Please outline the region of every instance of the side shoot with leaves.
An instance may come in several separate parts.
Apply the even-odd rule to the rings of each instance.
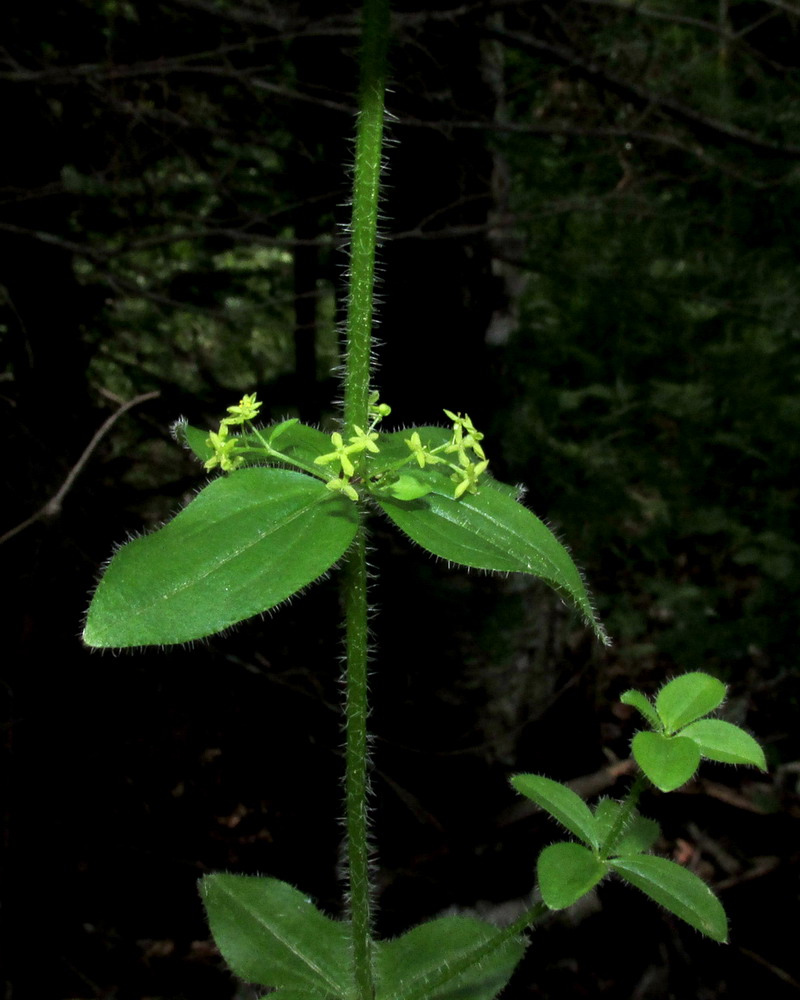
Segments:
[[[519,774],[511,779],[515,789],[545,810],[578,840],[553,844],[542,850],[537,863],[538,884],[544,903],[554,911],[571,905],[597,885],[608,874],[615,873],[704,934],[720,942],[728,941],[727,921],[722,905],[701,879],[678,864],[647,853],[659,835],[659,825],[636,812],[637,801],[648,780],[665,793],[684,785],[697,772],[701,759],[766,768],[765,756],[759,744],[741,728],[723,720],[706,717],[723,702],[727,688],[717,679],[700,671],[678,676],[662,688],[653,704],[643,693],[631,689],[622,695],[621,701],[638,709],[650,728],[635,735],[631,751],[641,771],[622,804],[603,798],[593,810],[569,787],[539,775]]]
[[[85,623],[84,640],[91,647],[118,648],[185,643],[217,633],[280,604],[341,563],[346,635],[345,721],[346,741],[347,920],[330,919],[296,888],[274,879],[227,874],[207,875],[200,885],[214,939],[233,972],[281,1000],[413,1000],[460,995],[471,1000],[490,1000],[504,987],[525,949],[524,931],[547,910],[569,906],[613,872],[710,937],[725,941],[728,929],[721,905],[702,881],[678,865],[647,853],[659,831],[634,808],[646,778],[666,792],[690,779],[702,758],[765,766],[756,741],[734,725],[706,717],[723,701],[725,686],[705,674],[690,674],[668,683],[653,704],[634,690],[622,698],[640,711],[649,727],[634,738],[633,751],[642,773],[624,802],[601,801],[593,811],[567,787],[538,775],[517,775],[511,782],[578,839],[546,847],[538,861],[539,896],[519,919],[504,930],[471,918],[452,916],[421,924],[395,940],[377,941],[372,936],[373,892],[369,874],[367,815],[367,593],[366,542],[369,516],[382,515],[426,551],[453,564],[502,573],[516,572],[538,576],[575,607],[601,642],[609,643],[572,557],[546,525],[521,503],[520,491],[492,478],[481,434],[467,415],[446,410],[447,424],[384,432],[381,424],[392,412],[369,383],[374,271],[389,16],[387,0],[365,0],[361,92],[355,156],[344,410],[340,429],[329,436],[292,418],[260,428],[256,394],[243,396],[212,433],[181,424],[176,433],[209,470],[221,472],[177,516],[155,533],[130,541],[114,554],[96,589]]]

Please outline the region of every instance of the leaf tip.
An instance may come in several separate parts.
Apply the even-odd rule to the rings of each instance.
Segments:
[[[170,425],[170,433],[173,439],[179,444],[184,447],[189,447],[186,437],[186,429],[188,425],[188,421],[185,416],[181,416]]]

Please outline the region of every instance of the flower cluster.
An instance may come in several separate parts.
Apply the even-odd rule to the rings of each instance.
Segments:
[[[238,425],[252,420],[257,416],[262,404],[261,402],[256,400],[256,393],[242,396],[238,404],[228,407],[227,412],[231,415],[223,419],[222,423],[226,425]]]
[[[266,438],[252,426],[246,439],[231,435],[230,428],[250,423],[257,415],[262,405],[253,394],[244,395],[236,405],[229,406],[217,432],[211,432],[205,443],[213,453],[204,463],[207,470],[218,467],[224,472],[234,471],[245,462],[245,453],[252,452],[295,465],[326,480],[326,489],[341,493],[356,502],[360,497],[354,485],[362,481],[368,489],[380,492],[390,487],[396,490],[393,495],[406,499],[415,499],[435,488],[428,476],[417,480],[412,472],[399,474],[402,467],[415,462],[421,471],[430,466],[443,466],[442,471],[451,470],[450,480],[455,484],[453,498],[459,500],[466,492],[477,494],[480,478],[489,466],[481,442],[484,436],[474,425],[469,415],[443,410],[453,424],[450,440],[435,447],[423,442],[417,429],[404,441],[410,453],[406,458],[376,464],[374,476],[364,469],[357,470],[359,455],[380,453],[379,434],[374,428],[391,412],[391,407],[379,401],[378,392],[372,392],[369,398],[369,423],[366,431],[356,424],[346,442],[339,430],[331,434],[332,451],[311,458],[291,457],[275,450],[274,440],[298,420],[291,419],[278,424]],[[397,491],[397,484],[403,479],[402,492]]]
[[[219,465],[222,471],[232,471],[239,467],[243,461],[242,456],[235,456],[234,452],[239,439],[235,437],[229,437],[229,427],[223,420],[217,433],[211,431],[205,444],[214,449],[214,455],[204,463],[205,470],[210,470]]]
[[[244,462],[243,456],[234,454],[240,438],[229,436],[229,427],[241,425],[257,416],[262,404],[256,398],[256,393],[243,396],[237,404],[227,408],[228,416],[221,421],[218,432],[211,432],[206,442],[207,446],[213,449],[214,453],[203,465],[207,471],[219,466],[222,471],[228,472],[233,471]]]
[[[426,466],[445,462],[454,471],[450,478],[455,484],[454,499],[460,499],[465,492],[477,493],[478,478],[487,470],[488,462],[480,442],[485,436],[475,428],[469,415],[456,414],[448,410],[443,410],[453,423],[453,432],[450,442],[435,449],[431,449],[423,445],[419,433],[415,430],[405,443],[421,469]],[[448,462],[436,453],[455,454],[459,463]],[[474,462],[473,456],[480,460]]]
[[[478,493],[477,485],[479,477],[486,471],[488,464],[484,451],[480,443],[484,435],[476,429],[468,415],[455,414],[448,410],[443,411],[453,422],[453,438],[443,451],[447,453],[456,453],[458,458],[458,466],[451,463],[454,472],[450,479],[456,483],[454,498],[459,500],[465,492]],[[481,461],[475,462],[467,452],[468,448]]]
[[[367,451],[378,454],[379,448],[375,442],[379,437],[378,433],[370,430],[366,432],[358,426],[354,425],[355,434],[349,438],[349,444],[345,445],[342,435],[338,432],[334,432],[330,437],[334,446],[334,451],[317,457],[313,461],[318,465],[328,465],[337,461],[340,466],[340,474],[326,482],[327,489],[344,492],[350,499],[357,500],[359,496],[349,481],[355,474],[355,467],[350,456]]]
[[[423,468],[427,465],[440,463],[445,460],[436,456],[433,451],[423,446],[418,432],[414,431],[410,439],[404,439],[405,443],[411,451],[413,457],[417,462],[420,468]]]

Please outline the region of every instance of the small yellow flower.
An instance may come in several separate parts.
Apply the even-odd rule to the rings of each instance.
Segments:
[[[242,397],[237,405],[228,407],[227,412],[231,415],[222,421],[223,424],[232,425],[240,424],[253,419],[257,416],[258,412],[262,405],[256,398],[256,394],[254,393]]]
[[[453,422],[453,438],[450,444],[445,448],[445,452],[450,453],[457,452],[462,466],[466,455],[465,449],[470,448],[480,459],[485,460],[485,454],[479,442],[484,438],[484,434],[475,428],[468,414],[461,415],[445,409],[445,413]]]
[[[206,441],[206,445],[214,449],[214,455],[204,463],[204,469],[209,470],[219,465],[222,471],[232,471],[241,465],[243,460],[242,456],[234,457],[233,453],[238,442],[238,437],[228,438],[229,428],[224,422],[220,425],[219,432],[211,432]]]
[[[359,500],[358,494],[349,481],[341,478],[333,478],[326,483],[326,488],[334,492],[341,492],[353,501]]]
[[[335,432],[330,436],[335,449],[333,452],[315,458],[314,463],[320,465],[326,465],[336,461],[340,463],[343,471],[347,477],[354,475],[355,469],[353,464],[349,457],[351,454],[363,451],[366,445],[356,444],[352,444],[345,446],[342,436],[339,432]]]
[[[435,464],[444,461],[430,452],[422,443],[418,432],[414,431],[410,439],[404,439],[405,443],[411,451],[420,468],[424,468],[426,464]]]
[[[378,432],[365,432],[358,426],[354,424],[355,435],[350,437],[351,448],[356,448],[360,451],[368,450],[373,453],[379,453],[379,447],[374,443],[379,437]]]
[[[453,482],[457,483],[454,495],[454,499],[460,499],[466,491],[474,494],[478,493],[477,483],[480,476],[485,471],[488,466],[488,461],[484,460],[479,463],[475,464],[467,460],[466,464],[462,462],[462,468],[457,470],[451,478]]]

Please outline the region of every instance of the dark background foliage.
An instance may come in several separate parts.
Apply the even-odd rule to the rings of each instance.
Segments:
[[[731,686],[725,713],[763,739],[772,769],[768,778],[720,767],[669,798],[651,794],[643,809],[663,822],[662,853],[682,860],[717,887],[734,923],[731,946],[713,946],[621,885],[605,884],[589,906],[545,922],[507,992],[507,997],[797,997],[798,834],[797,607],[800,567],[796,520],[799,428],[800,7],[786,0],[485,2],[426,7],[395,3],[377,381],[399,424],[441,421],[441,407],[468,412],[482,429],[497,477],[527,484],[529,505],[554,525],[585,570],[615,647],[598,651],[573,616],[533,582],[468,575],[436,564],[375,523],[374,804],[381,933],[389,935],[451,907],[507,920],[530,889],[535,855],[558,831],[515,799],[506,782],[513,770],[542,771],[591,795],[621,792],[634,722],[616,699],[632,683],[651,691],[678,670],[708,669]],[[113,424],[56,506],[4,540],[3,912],[8,928],[6,999],[255,997],[230,979],[209,941],[194,883],[204,871],[266,872],[301,886],[332,914],[341,913],[339,635],[335,574],[277,613],[195,647],[118,656],[90,654],[79,642],[81,613],[111,543],[163,522],[204,482],[203,472],[168,436],[178,415],[209,428],[243,392],[258,390],[269,419],[291,414],[333,427],[339,343],[358,26],[350,6],[232,0],[86,0],[40,5],[11,0],[0,15],[0,116],[5,147],[0,170],[0,397],[6,441],[1,532],[24,523],[55,495],[97,429],[125,400],[158,391]]]

